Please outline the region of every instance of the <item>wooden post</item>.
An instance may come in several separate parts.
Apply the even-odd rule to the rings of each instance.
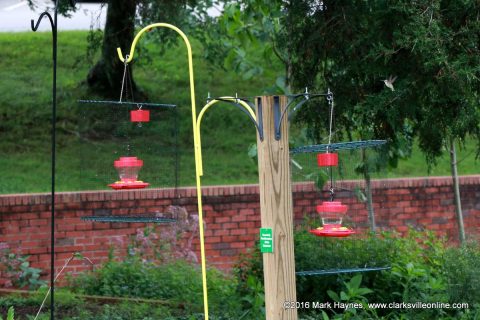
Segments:
[[[298,317],[296,308],[284,308],[288,305],[295,306],[296,298],[296,289],[293,237],[293,213],[291,181],[289,162],[288,116],[284,117],[281,124],[281,136],[278,142],[275,138],[274,118],[279,119],[279,113],[275,114],[274,109],[275,100],[279,106],[280,113],[285,109],[287,102],[287,96],[262,96],[255,99],[257,107],[257,121],[263,121],[264,141],[257,135],[261,222],[262,228],[271,228],[273,236],[273,253],[263,253],[266,320],[296,320]],[[261,104],[261,110],[259,113],[259,104]]]

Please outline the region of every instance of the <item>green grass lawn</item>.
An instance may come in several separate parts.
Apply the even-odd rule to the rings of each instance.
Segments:
[[[0,33],[0,52],[2,56],[0,66],[0,193],[46,192],[50,187],[50,139],[49,135],[51,108],[51,33]],[[87,32],[60,32],[59,37],[58,90],[58,140],[57,185],[59,190],[104,189],[116,177],[112,162],[116,159],[115,152],[119,147],[118,142],[105,140],[93,142],[81,143],[74,134],[77,123],[76,113],[78,106],[76,100],[94,98],[88,91],[84,82],[92,62],[86,59]],[[179,115],[179,183],[186,186],[194,184],[194,168],[191,115],[186,51],[182,43],[161,55],[156,45],[148,41],[148,35],[145,39],[150,57],[142,56],[142,51],[135,56],[134,74],[137,82],[145,91],[151,102],[172,103],[178,105]],[[207,185],[253,183],[258,181],[256,165],[247,155],[248,146],[256,141],[256,133],[247,116],[229,104],[218,104],[207,113],[202,123],[202,138],[204,169],[203,183]],[[205,103],[208,92],[213,96],[231,95],[248,96],[260,95],[275,83],[275,77],[282,68],[281,64],[265,66],[266,74],[248,81],[233,72],[227,72],[203,60],[200,53],[201,45],[193,41],[197,113]],[[447,153],[429,173],[423,154],[416,147],[411,158],[400,161],[398,168],[384,174],[389,177],[437,175],[449,175],[449,161]],[[158,154],[158,150],[137,155],[146,161],[140,178],[152,180],[156,186],[169,183],[155,176],[154,168],[161,168],[165,174],[172,175],[168,166]],[[466,148],[460,148],[458,158],[462,160],[459,167],[460,174],[478,174],[478,163],[473,152],[475,141],[467,141]],[[149,136],[144,139],[144,144],[148,145],[162,137]],[[110,121],[106,118],[97,121]]]

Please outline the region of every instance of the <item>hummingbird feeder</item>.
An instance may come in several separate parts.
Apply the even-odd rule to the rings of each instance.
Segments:
[[[317,156],[317,163],[319,167],[329,167],[330,183],[330,201],[325,201],[320,205],[317,206],[317,213],[320,214],[323,226],[309,231],[316,236],[331,237],[345,237],[355,233],[353,230],[342,226],[343,217],[344,217],[348,209],[348,207],[339,201],[334,201],[335,191],[333,184],[333,172],[332,167],[338,166],[338,153],[329,153],[330,149],[332,134],[333,112],[334,108],[332,96],[326,98],[330,106],[330,121],[328,146],[325,153],[319,153]]]
[[[338,201],[326,201],[321,204],[317,206],[317,211],[321,217],[323,227],[318,228],[310,231],[313,235],[328,237],[345,237],[355,233],[353,230],[347,228],[342,226],[343,217],[344,217],[348,209],[349,208]]]
[[[112,188],[116,190],[121,189],[138,189],[147,187],[150,184],[136,179],[138,179],[138,173],[143,165],[143,160],[141,160],[136,157],[120,157],[119,159],[114,161],[114,166],[117,171],[119,175],[120,181],[116,181],[115,183],[108,185]]]

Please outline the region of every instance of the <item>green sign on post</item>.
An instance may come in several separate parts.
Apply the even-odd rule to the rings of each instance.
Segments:
[[[262,253],[273,253],[273,233],[272,228],[260,228],[260,248]]]

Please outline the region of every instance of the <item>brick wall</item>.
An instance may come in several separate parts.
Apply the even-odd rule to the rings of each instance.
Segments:
[[[81,221],[82,216],[105,214],[124,215],[163,212],[172,204],[184,206],[189,213],[196,213],[196,192],[194,188],[180,188],[178,192],[179,198],[174,200],[174,189],[152,189],[125,191],[69,192],[56,194],[56,264],[58,268],[75,252],[80,252],[97,264],[106,260],[111,246],[117,248],[116,254],[122,254],[132,235],[145,224],[138,223],[97,223]],[[455,240],[458,234],[454,210],[451,178],[446,177],[382,180],[373,181],[375,214],[378,226],[404,232],[411,226],[433,230],[440,234]],[[206,223],[205,239],[208,264],[229,270],[238,254],[255,245],[260,225],[259,190],[257,185],[203,187],[204,216]],[[0,195],[0,243],[7,243],[15,252],[30,255],[31,264],[48,272],[50,260],[50,194],[45,194]],[[477,237],[480,233],[480,175],[461,177],[461,190],[465,224],[468,237]],[[294,184],[293,191],[295,223],[300,223],[305,214],[315,217],[315,207],[325,195],[316,191],[312,183]],[[349,205],[350,220],[360,229],[367,228],[367,212],[364,204],[354,197],[338,192],[338,199]],[[75,261],[68,271],[77,272],[91,268],[82,261]],[[199,252],[198,239],[194,245]],[[354,182],[344,182],[345,187]]]

